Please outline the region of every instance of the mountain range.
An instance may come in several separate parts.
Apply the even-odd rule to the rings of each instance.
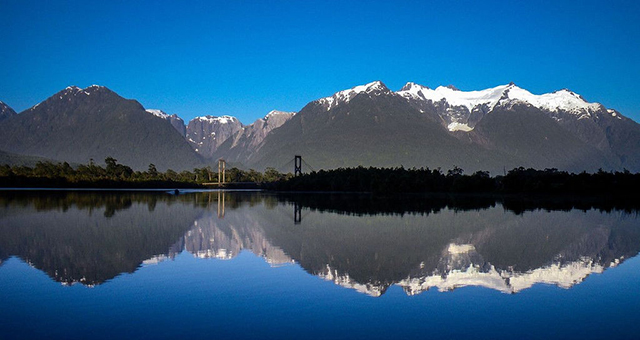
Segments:
[[[478,91],[461,91],[452,86],[432,88],[409,82],[398,91],[392,91],[379,81],[337,92],[331,96],[310,102],[298,112],[273,111],[249,125],[243,125],[236,117],[199,116],[185,124],[181,118],[155,109],[145,109],[137,101],[125,99],[105,87],[93,85],[84,89],[69,87],[19,114],[0,101],[0,152],[86,164],[91,159],[100,161],[109,156],[136,169],[145,169],[152,162],[160,169],[182,170],[211,165],[222,157],[237,167],[262,170],[270,166],[286,173],[294,155],[302,155],[306,165],[319,169],[356,166],[453,168],[457,166],[468,172],[483,170],[497,174],[515,167],[554,168],[576,172],[627,169],[634,172],[640,171],[640,125],[617,111],[586,100],[568,89],[536,96],[512,83]]]

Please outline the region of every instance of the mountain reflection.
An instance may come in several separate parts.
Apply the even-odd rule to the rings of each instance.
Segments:
[[[200,258],[231,259],[243,250],[248,250],[275,266],[294,262],[313,275],[373,296],[380,296],[392,285],[399,285],[409,296],[430,289],[445,291],[467,286],[481,286],[507,293],[515,293],[541,282],[569,288],[592,273],[599,273],[640,252],[640,226],[636,210],[628,205],[619,210],[613,204],[590,201],[567,201],[539,202],[513,198],[509,200],[486,197],[434,197],[376,198],[364,195],[272,195],[257,193],[204,192],[176,195],[160,192],[146,193],[110,192],[12,192],[0,195],[0,265],[10,256],[17,256],[61,283],[100,284],[122,273],[132,273],[142,264],[150,264],[173,258],[184,250]]]

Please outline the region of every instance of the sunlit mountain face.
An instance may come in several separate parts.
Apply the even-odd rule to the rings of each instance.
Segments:
[[[15,193],[2,195],[0,208],[0,260],[16,256],[63,284],[80,283],[89,286],[102,284],[124,273],[134,273],[140,266],[169,261],[182,252],[207,260],[233,260],[241,251],[249,251],[274,266],[293,264],[318,277],[372,296],[380,296],[392,285],[400,286],[409,296],[429,290],[448,291],[467,286],[480,286],[506,293],[516,293],[541,283],[569,288],[595,273],[600,273],[636,255],[640,250],[640,231],[636,210],[599,209],[595,207],[568,210],[540,209],[531,204],[526,209],[508,210],[509,205],[491,198],[437,199],[433,197],[414,197],[406,211],[393,210],[393,198],[380,199],[367,196],[330,196],[326,195],[280,196],[252,193],[209,192],[174,195],[165,192],[143,193],[115,193],[64,192],[60,193]],[[386,201],[391,209],[373,209]],[[346,209],[340,209],[346,199],[352,204]]]

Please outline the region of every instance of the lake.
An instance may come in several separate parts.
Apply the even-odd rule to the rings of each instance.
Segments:
[[[637,209],[553,200],[499,199],[487,197],[417,196],[377,197],[362,195],[302,194],[280,195],[256,192],[192,192],[30,191],[0,191],[0,339],[56,338],[81,339],[139,338],[144,339],[393,339],[397,338],[552,339],[631,339],[640,337],[640,220]]]

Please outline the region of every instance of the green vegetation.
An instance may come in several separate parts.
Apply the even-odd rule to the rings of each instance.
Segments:
[[[602,195],[637,196],[640,192],[640,175],[629,172],[608,172],[601,170],[593,174],[584,172],[577,174],[551,169],[540,170],[520,168],[513,169],[504,175],[492,177],[486,171],[478,171],[470,175],[465,175],[463,169],[456,167],[445,172],[437,169],[422,168],[418,169],[362,167],[315,171],[295,177],[291,173],[283,174],[271,167],[262,173],[255,170],[243,170],[233,167],[225,172],[225,181],[229,187],[240,187],[244,184],[277,191],[360,192],[379,194],[412,193],[528,194],[559,195]],[[114,157],[106,157],[104,167],[92,162],[74,168],[69,164],[40,161],[33,167],[0,165],[0,187],[30,187],[127,188],[205,188],[207,184],[217,184],[218,174],[209,167],[195,168],[191,171],[184,170],[179,173],[170,169],[164,172],[159,172],[154,164],[149,164],[147,171],[135,171],[127,165],[119,164]]]
[[[217,183],[218,173],[213,171],[211,167],[195,168],[191,171],[184,170],[179,173],[170,169],[164,172],[159,172],[154,164],[149,164],[147,171],[135,171],[127,165],[119,164],[115,158],[108,156],[105,160],[106,167],[97,164],[92,160],[88,165],[80,165],[74,168],[68,163],[55,163],[47,161],[38,161],[34,167],[0,165],[0,187],[45,187],[52,188],[56,187],[97,188],[203,188],[205,183]],[[268,168],[263,174],[253,169],[246,171],[235,168],[226,170],[225,179],[226,183],[240,183],[245,182],[258,183],[284,181],[292,174],[282,174],[272,168]]]

